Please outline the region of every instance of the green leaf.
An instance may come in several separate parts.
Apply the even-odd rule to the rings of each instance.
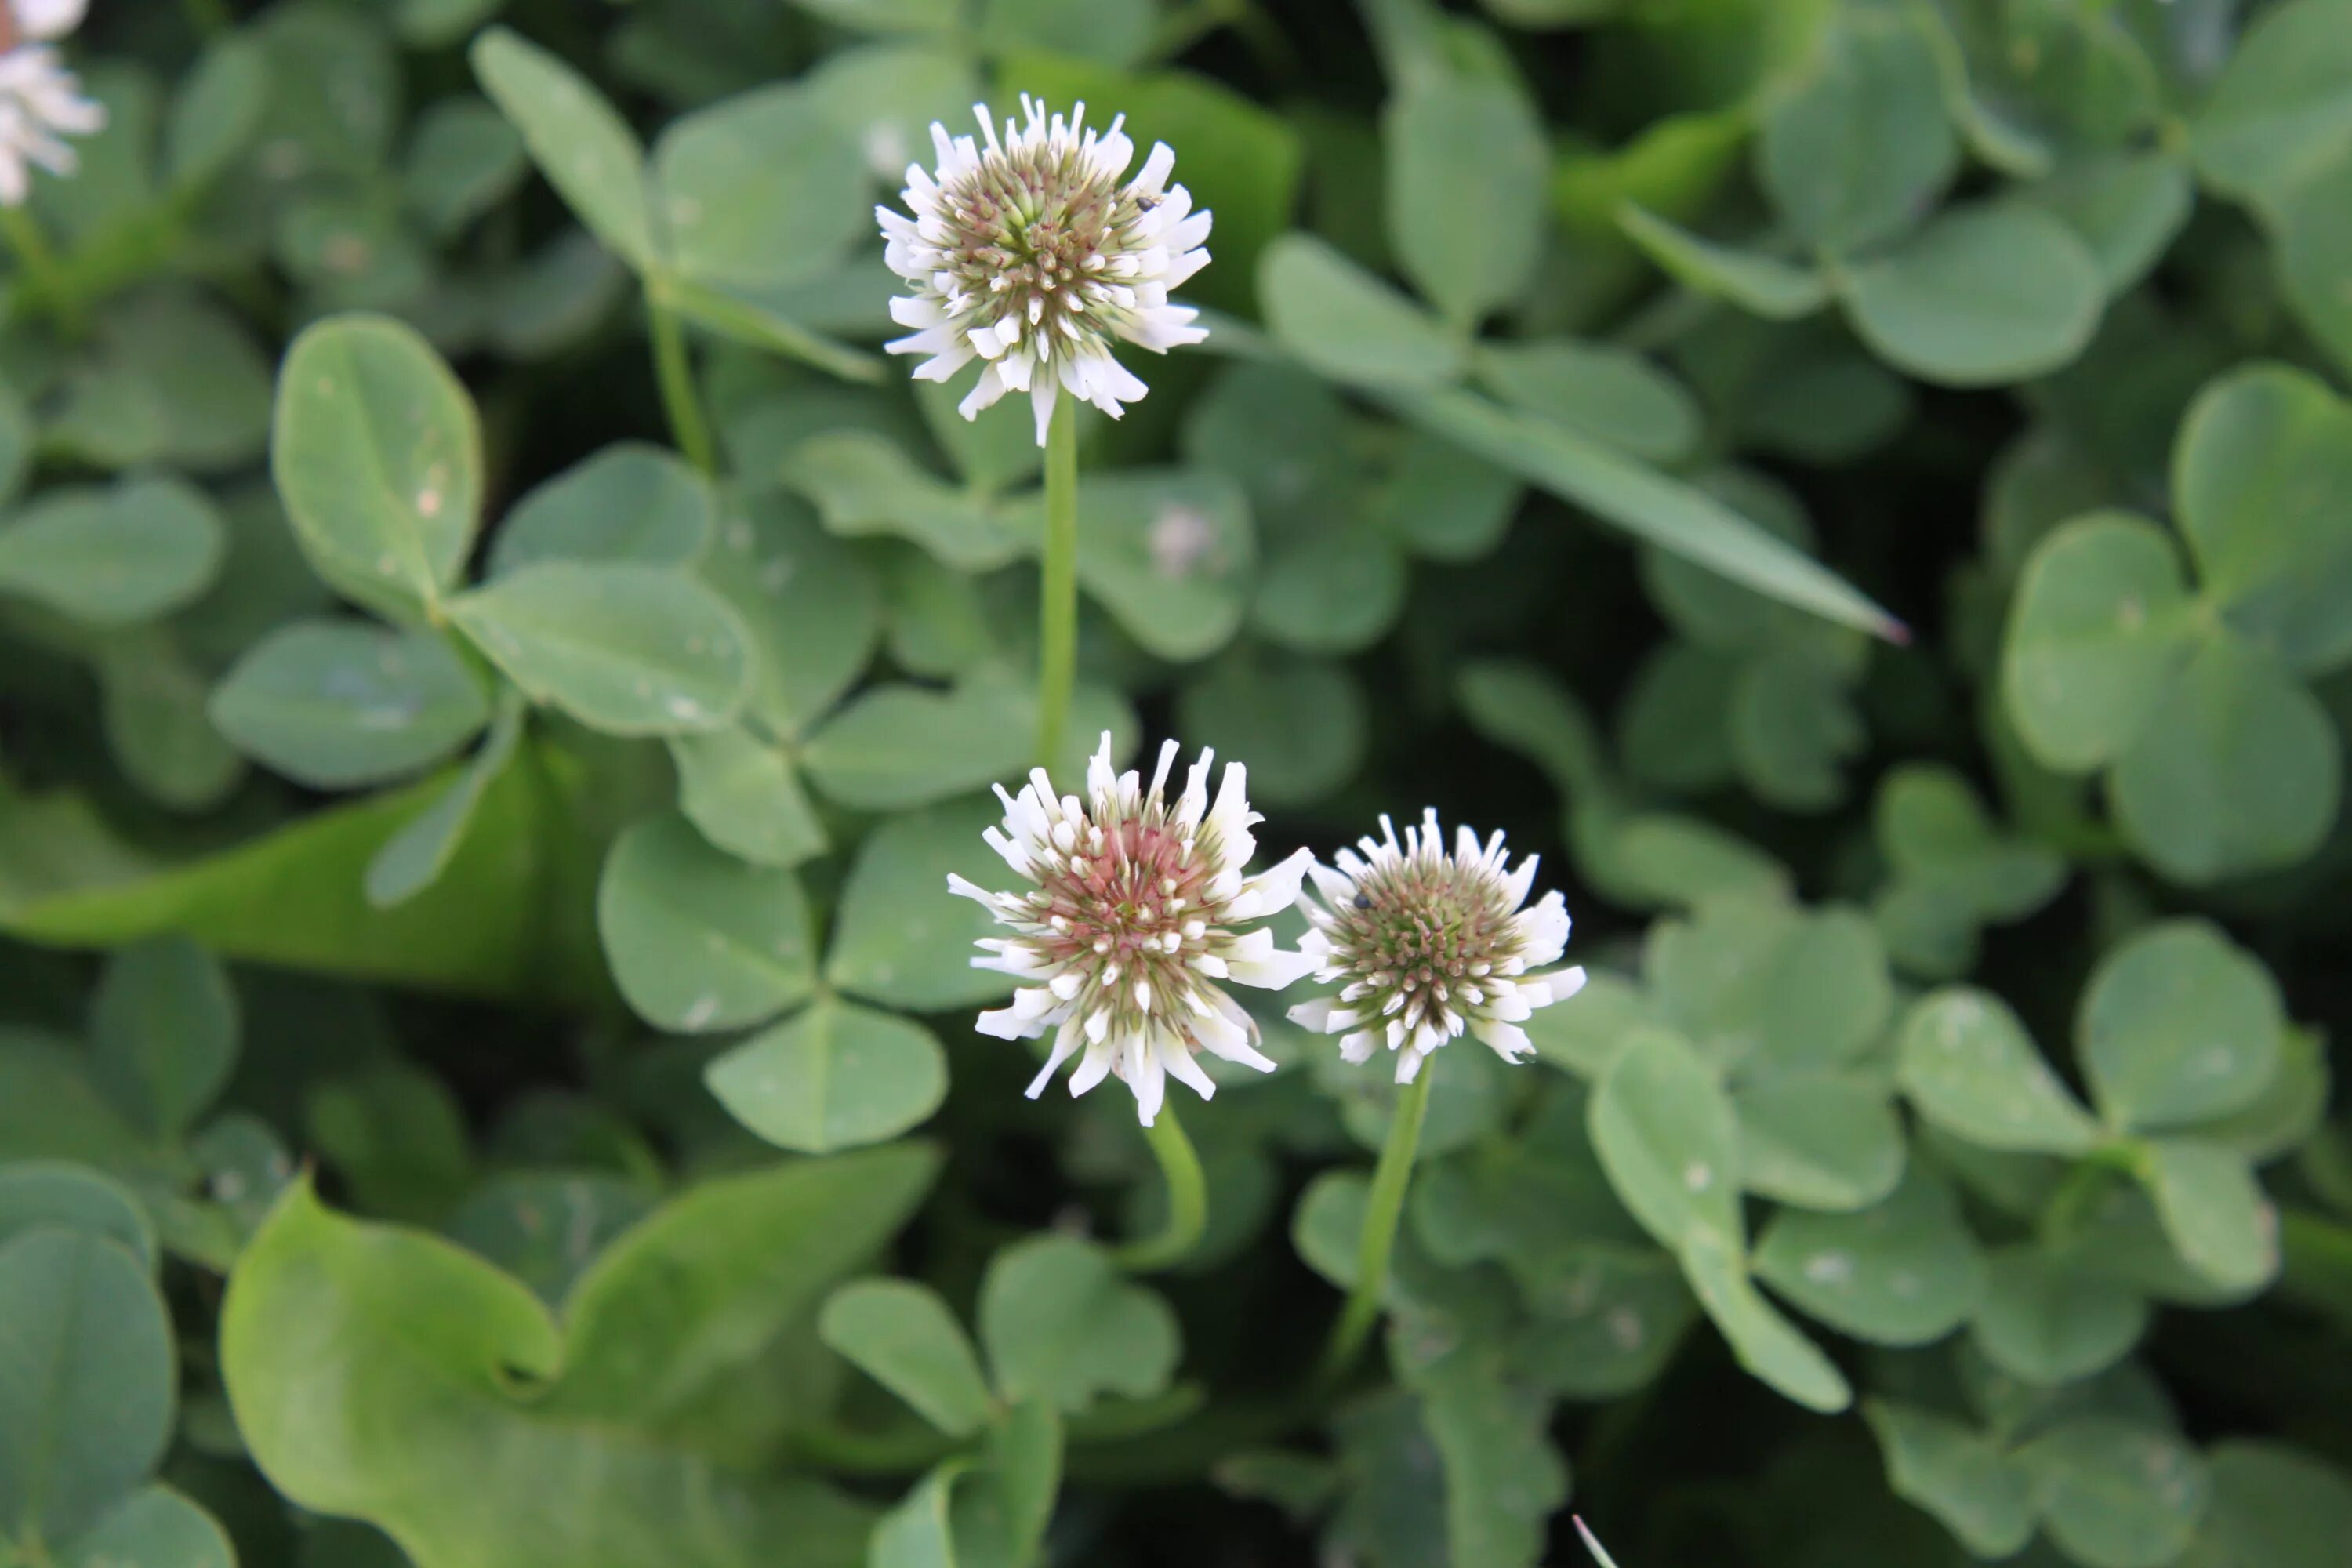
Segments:
[[[461,1108],[451,1091],[436,1077],[400,1058],[386,1056],[353,1071],[312,1085],[307,1097],[306,1119],[309,1140],[342,1176],[357,1204],[377,1214],[422,1223],[442,1221],[475,1179],[474,1162]]]
[[[1568,1500],[1568,1468],[1549,1439],[1551,1400],[1501,1375],[1497,1367],[1457,1355],[1422,1378],[1423,1418],[1444,1471],[1446,1533],[1453,1562],[1531,1567],[1542,1558],[1549,1516]]]
[[[639,442],[626,441],[609,446],[529,491],[512,507],[493,542],[489,561],[491,575],[504,575],[541,561],[561,560],[688,567],[701,558],[714,529],[716,506],[709,481],[672,452]]]
[[[661,1423],[680,1402],[741,1373],[742,1363],[887,1237],[917,1203],[935,1164],[922,1151],[896,1148],[709,1183],[618,1239],[573,1293],[564,1333],[524,1287],[468,1255],[420,1233],[353,1222],[324,1210],[306,1184],[293,1189],[240,1258],[223,1307],[222,1368],[237,1423],[259,1468],[287,1498],[311,1510],[366,1520],[394,1535],[420,1568],[628,1568],[656,1560],[677,1568],[730,1568],[755,1558],[792,1568],[853,1563],[872,1520],[867,1510],[804,1477],[750,1477],[663,1437]],[[558,1494],[567,1500],[552,1512],[533,1504]],[[557,1378],[553,1389],[533,1390],[522,1380]]]
[[[1744,1235],[1739,1202],[1740,1180],[1738,1129],[1732,1103],[1710,1068],[1680,1037],[1656,1028],[1629,1034],[1592,1096],[1589,1114],[1591,1142],[1624,1205],[1649,1232],[1670,1248],[1684,1250],[1695,1236],[1709,1236],[1736,1253]]]
[[[679,808],[714,847],[757,865],[788,868],[825,851],[830,843],[790,761],[781,751],[755,738],[740,724],[701,734],[671,736],[667,742],[679,782]]]
[[[829,998],[745,1041],[712,1062],[704,1075],[714,1096],[743,1124],[772,1143],[803,1153],[824,1153],[892,1138],[928,1119],[940,1106],[948,1086],[945,1055],[930,1031],[902,1017]]]
[[[260,452],[268,436],[271,390],[270,370],[247,329],[220,306],[168,286],[111,302],[94,327],[91,349],[66,374],[60,401],[44,439],[60,455],[110,469],[167,464],[204,472],[243,468]],[[50,186],[50,190],[81,188],[90,172],[86,163],[84,178]]]
[[[543,1302],[559,1304],[608,1245],[651,1212],[656,1204],[639,1180],[593,1173],[519,1173],[489,1178],[450,1214],[443,1228],[451,1238],[524,1282]]]
[[[2284,1020],[2277,988],[2264,966],[2205,921],[2185,919],[2148,927],[2106,955],[2095,970],[2081,1004],[2076,1037],[2095,1100],[2108,1124],[2120,1130],[2150,1131],[2189,1125],[2241,1110],[2260,1096],[2278,1068]]]
[[[983,1380],[972,1345],[944,1300],[931,1288],[910,1280],[880,1279],[855,1281],[840,1288],[826,1300],[817,1328],[824,1342],[906,1402],[942,1432],[959,1437],[971,1436],[989,1419],[995,1404]]]
[[[478,36],[468,55],[485,91],[520,132],[532,158],[571,208],[605,245],[641,272],[656,266],[658,251],[648,200],[644,151],[627,125],[593,86],[552,55],[501,26]]]
[[[1201,658],[1229,643],[1243,617],[1256,555],[1248,501],[1239,487],[1222,475],[1201,469],[1129,469],[1087,478],[1079,491],[1078,582],[1148,653],[1177,662]],[[1035,552],[1045,538],[1043,491],[1013,501],[999,516],[998,523]]]
[[[2210,1484],[2203,1459],[2183,1439],[2163,1431],[2095,1414],[2068,1420],[2034,1438],[2017,1452],[2016,1462],[2028,1477],[2039,1511],[2051,1539],[2084,1568],[2158,1568],[2175,1560],[2187,1547],[2209,1502]]]
[[[1802,1207],[1844,1211],[1864,1207],[1888,1195],[1901,1176],[1905,1163],[1903,1128],[1884,1090],[1853,1079],[1826,1073],[1775,1073],[1733,1086],[1731,1099],[1740,1129],[1739,1163],[1743,1184],[1748,1191]]]
[[[2201,1523],[2196,1546],[2185,1561],[2204,1568],[2330,1568],[2343,1541],[2352,1538],[2352,1482],[2341,1469],[2300,1448],[2275,1442],[2231,1439],[2216,1444],[2207,1454],[2211,1503]]]
[[[2352,151],[2352,8],[2342,0],[2301,0],[2263,12],[2246,31],[2193,124],[2191,148],[2200,174],[2223,192],[2272,206]]]
[[[249,648],[212,694],[208,710],[214,723],[241,752],[284,775],[319,789],[340,789],[408,776],[445,759],[481,730],[491,715],[488,695],[442,635],[426,630],[395,631],[353,621],[307,620],[287,625]]]
[[[2177,157],[2160,149],[2136,153],[2099,153],[2072,160],[2049,177],[2019,188],[2017,195],[2062,220],[2091,251],[2109,296],[2124,293],[2153,269],[2189,217],[2196,192],[2189,171]]]
[[[1415,72],[1398,84],[1381,117],[1386,171],[1385,212],[1391,247],[1407,279],[1455,326],[1466,329],[1520,295],[1538,262],[1546,228],[1545,188],[1549,157],[1542,120],[1517,81],[1496,81],[1465,70]]]
[[[1467,393],[1441,392],[1396,398],[1393,405],[1406,418],[1662,549],[1695,561],[1776,600],[1881,636],[1899,636],[1899,624],[1824,567],[1705,492],[1656,472],[1549,420],[1510,411]]]
[[[245,776],[245,762],[215,728],[205,711],[205,678],[190,661],[169,627],[152,625],[110,637],[96,658],[101,690],[101,717],[108,749],[128,780],[149,799],[174,812],[194,815],[221,805]]]
[[[552,703],[592,728],[620,735],[671,734],[720,729],[745,704],[751,679],[749,635],[729,605],[691,578],[664,568],[548,560],[449,600],[448,614],[458,628],[535,701]]]
[[[1901,244],[1853,265],[1834,279],[1859,335],[1887,362],[1928,382],[1958,387],[2000,385],[2034,377],[2069,363],[2084,351],[2097,325],[2105,298],[2104,280],[2090,249],[2055,216],[2019,203],[1950,207]]]
[[[1829,284],[1816,271],[1762,252],[1741,249],[1699,237],[1638,205],[1628,204],[1619,212],[1619,222],[1628,237],[1668,276],[1695,292],[1726,301],[1748,312],[1774,321],[1792,321],[1816,312],[1829,301]]]
[[[1790,650],[1755,658],[1737,673],[1730,695],[1730,749],[1742,775],[1760,800],[1790,811],[1822,812],[1842,802],[1846,787],[1842,767],[1865,750],[1868,735],[1850,693],[1848,678],[1804,652]]]
[[[2319,702],[2268,652],[2222,636],[2198,649],[2153,710],[2137,739],[2118,759],[2108,785],[2117,826],[2152,865],[2177,881],[2197,885],[2297,863],[2317,849],[2336,819],[2341,788],[2341,748],[2336,731]]]
[[[2130,1351],[2148,1324],[2147,1301],[2132,1287],[2089,1271],[2072,1258],[2025,1244],[1993,1251],[1989,1259],[1984,1293],[1973,1317],[1973,1343],[2001,1370],[2030,1384],[2053,1384],[2085,1378],[2110,1367]]]
[[[469,92],[438,100],[417,118],[400,174],[405,197],[432,234],[444,239],[457,237],[467,224],[509,197],[528,169],[526,153],[519,134],[493,105]]]
[[[271,449],[272,473],[304,552],[322,579],[354,602],[396,619],[418,619],[455,584],[472,546],[482,500],[482,437],[472,400],[444,362],[415,330],[388,318],[354,314],[330,318],[305,330],[289,347],[279,378]]]
[[[824,100],[798,84],[777,84],[731,97],[671,122],[654,149],[654,180],[659,192],[667,259],[683,273],[704,281],[749,288],[791,281],[820,270],[873,229],[867,175],[857,142],[835,120]]]
[[[2156,526],[2129,514],[2103,512],[2074,519],[2049,533],[2027,558],[2002,652],[2001,688],[2008,714],[2036,760],[2061,772],[2080,772],[2113,760],[2128,749],[2164,699],[2175,673],[2188,658],[2191,607],[2171,542]]]
[[[122,949],[108,963],[92,1006],[90,1024],[95,1079],[126,1114],[151,1132],[172,1138],[184,1132],[225,1089],[238,1054],[240,1026],[236,998],[225,970],[202,946],[184,937],[162,937]]]
[[[2144,1178],[2175,1250],[2193,1270],[2224,1289],[2252,1293],[2268,1283],[2278,1271],[2277,1216],[2248,1162],[2235,1152],[2195,1137],[2153,1139],[2146,1145]]]
[[[1757,174],[1779,214],[1804,238],[1830,252],[1852,251],[1895,237],[1930,207],[1958,166],[1959,146],[1945,109],[1939,68],[1932,43],[1912,13],[1902,5],[1841,9],[1795,77],[1763,110],[1757,145]]]
[[[677,1430],[681,1416],[744,1378],[748,1363],[774,1343],[805,1342],[810,1326],[832,1284],[870,1260],[913,1213],[938,1172],[934,1150],[911,1142],[824,1159],[802,1160],[703,1183],[658,1208],[599,1255],[564,1305],[568,1348],[562,1375],[539,1407],[560,1418]],[[772,1409],[776,1394],[762,1389],[759,1400],[776,1424],[804,1413]]]
[[[748,866],[712,848],[682,816],[670,815],[638,823],[615,840],[597,888],[597,923],[614,981],[637,1014],[664,1029],[686,1033],[729,1029],[767,1019],[810,996],[816,985],[810,915],[795,878],[786,871]]]
[[[1796,1403],[1825,1415],[1842,1411],[1852,1403],[1852,1390],[1845,1378],[1815,1345],[1771,1307],[1748,1277],[1736,1242],[1707,1230],[1695,1231],[1678,1253],[1691,1287],[1743,1368]]]
[[[878,1520],[867,1548],[866,1568],[955,1568],[957,1554],[950,1520],[953,1482],[969,1468],[970,1460],[951,1458],[926,1474],[894,1508]]]
[[[850,539],[882,534],[908,539],[947,564],[969,572],[992,570],[1018,558],[1018,538],[980,499],[922,470],[888,437],[868,430],[835,430],[810,437],[793,447],[782,467],[782,479],[814,503],[830,532]]]
[[[229,32],[209,42],[184,78],[173,99],[163,136],[163,168],[171,185],[181,191],[201,190],[220,177],[249,145],[260,124],[269,80],[270,63],[266,49],[251,39]]]
[[[0,1320],[9,1326],[0,1342],[0,1526],[15,1540],[68,1541],[148,1475],[162,1456],[171,1430],[175,1379],[170,1321],[162,1299],[142,1263],[116,1241],[93,1234],[43,1228],[19,1235],[0,1249]]]
[[[1850,1335],[1876,1344],[1925,1345],[1941,1339],[1968,1320],[1985,1289],[1985,1260],[1948,1185],[1914,1163],[1893,1192],[1874,1206],[1848,1215],[1819,1215],[1784,1209],[1769,1225],[1755,1252],[1757,1277],[1811,1316]]]
[[[1152,53],[1153,36],[1160,14],[1151,0],[984,0],[978,33],[983,47],[995,54],[1033,48],[1113,66],[1132,66]]]
[[[58,1568],[235,1568],[236,1560],[231,1542],[219,1524],[195,1504],[165,1486],[149,1485],[117,1505],[95,1524],[58,1548],[55,1559]]]
[[[648,300],[707,331],[738,342],[810,365],[847,382],[872,383],[881,380],[884,369],[881,359],[800,324],[785,309],[797,303],[787,296],[781,306],[718,285],[664,271],[647,280]]]
[[[774,497],[749,503],[727,518],[701,568],[702,580],[732,605],[751,637],[752,681],[746,710],[781,738],[797,734],[833,703],[863,672],[881,632],[880,597],[872,576],[849,546],[827,534],[804,505],[788,498]]]
[[[1013,982],[999,973],[971,969],[972,942],[994,930],[992,919],[980,905],[948,893],[945,879],[952,872],[988,885],[1005,874],[1004,864],[980,837],[1003,816],[994,800],[978,796],[892,817],[866,838],[847,875],[824,971],[828,983],[867,1000],[915,1012],[935,1012],[994,1001],[1011,993]]]
[[[488,733],[474,755],[440,793],[385,840],[366,864],[364,889],[369,905],[378,909],[393,908],[426,890],[441,878],[466,842],[478,809],[515,757],[524,727],[524,702],[520,693],[510,687],[502,691]]]
[[[1688,456],[1699,437],[1702,420],[1699,408],[1688,390],[1638,354],[1563,337],[1479,346],[1475,365],[1480,382],[1507,404],[1547,416],[1651,462],[1671,463]]]
[[[1319,801],[1354,777],[1363,760],[1371,726],[1367,700],[1360,684],[1343,664],[1294,656],[1237,649],[1179,689],[1176,729],[1188,743],[1210,746],[1227,756],[1246,758],[1252,798],[1271,805]]]
[[[2254,364],[2217,379],[2200,391],[2183,419],[2174,454],[2172,480],[2179,523],[2204,591],[2231,628],[2276,652],[2297,671],[2316,674],[2352,659],[2352,542],[2346,539],[2339,498],[2352,476],[2352,409],[2315,375],[2280,364]]]
[[[2098,1140],[2097,1128],[2032,1043],[2008,1004],[1989,992],[1968,987],[1937,991],[1915,1005],[1905,1019],[1899,1037],[1897,1079],[1918,1113],[1966,1140],[1990,1149],[2068,1155],[2086,1153]]]
[[[1034,741],[1034,703],[1026,691],[999,681],[975,680],[941,693],[905,684],[872,687],[810,734],[798,755],[813,784],[842,805],[880,812],[934,804],[1020,773]]]
[[[25,1233],[37,1229],[57,1229],[100,1237],[119,1243],[152,1272],[157,1264],[157,1242],[146,1215],[131,1194],[87,1166],[61,1162],[19,1159],[15,1149],[0,1145],[0,1153],[9,1162],[0,1165],[0,1248]],[[55,1115],[59,1107],[35,1105],[36,1113]]]
[[[1143,1399],[1164,1390],[1179,1358],[1179,1330],[1174,1313],[1156,1292],[1125,1279],[1102,1247],[1075,1237],[1048,1235],[1019,1241],[995,1254],[982,1282],[978,1310],[979,1335],[999,1389],[1011,1400],[1035,1396],[1066,1412],[1082,1411],[1105,1393]]]
[[[1879,1037],[1892,1008],[1892,986],[1874,927],[1856,911],[1835,905],[1805,911],[1773,899],[1724,897],[1705,902],[1692,920],[1659,922],[1651,931],[1644,957],[1644,973],[1666,1016],[1722,1068],[1780,1071],[1830,1069],[1852,1062]]]
[[[134,479],[104,490],[78,488],[49,490],[0,530],[0,593],[26,595],[78,621],[95,626],[112,626],[148,620],[191,603],[214,583],[226,542],[218,512],[203,494],[180,480]]]
[[[1320,240],[1305,235],[1286,235],[1266,247],[1258,274],[1268,325],[1276,341],[1316,372],[1349,384],[1412,390],[1436,389],[1458,379],[1467,366],[1466,345],[1415,304]]]
[[[1863,1409],[1884,1456],[1889,1485],[1895,1493],[1935,1515],[1975,1557],[1990,1560],[2009,1557],[2023,1548],[2034,1533],[2032,1502],[2025,1473],[1990,1440],[1959,1422],[1934,1411],[1890,1400],[1871,1399]]]

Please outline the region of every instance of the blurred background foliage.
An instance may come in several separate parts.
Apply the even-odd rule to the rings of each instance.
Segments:
[[[2352,0],[119,0],[66,46],[110,121],[11,228],[0,373],[0,1552],[9,1568],[530,1568],[1219,1563],[1514,1568],[1576,1561],[1570,1499],[1626,1564],[2341,1568],[2352,1532],[2352,1122],[2332,1089],[2352,957],[2341,791],[2352,646]],[[871,218],[942,120],[1025,90],[1127,120],[1215,215],[1205,347],[1157,363],[1129,418],[1084,423],[1080,738],[1175,736],[1247,762],[1269,845],[1348,843],[1385,810],[1505,828],[1569,896],[1591,987],[1532,1022],[1539,1063],[1443,1051],[1377,1369],[1328,1395],[1297,1386],[1343,1286],[1392,1089],[1265,1011],[1277,1071],[1186,1110],[1211,1180],[1209,1241],[1171,1277],[1128,1279],[1098,1242],[1152,1227],[1165,1197],[1124,1098],[1022,1100],[1030,1058],[969,1026],[1007,986],[965,963],[980,918],[941,879],[986,868],[987,785],[1027,766],[1041,504],[1025,410],[965,422],[877,353],[893,290]]]

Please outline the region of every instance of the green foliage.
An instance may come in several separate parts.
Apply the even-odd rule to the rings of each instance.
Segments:
[[[2352,703],[2352,20],[2348,0],[1496,0],[1279,6],[1239,0],[638,0],[632,5],[133,2],[58,45],[105,116],[0,230],[0,1568],[1053,1568],[1192,1561],[1517,1568],[1581,1560],[1572,1507],[1626,1564],[2339,1568],[2352,1531],[2352,1121],[2342,1105],[2346,741]],[[1001,122],[1023,90],[1173,153],[1215,260],[1181,289],[1207,342],[1120,360],[1151,389],[1118,423],[1079,409],[1078,668],[1054,788],[1076,791],[1102,732],[1122,769],[1172,738],[1246,767],[1259,868],[1303,844],[1328,861],[1389,815],[1502,830],[1572,908],[1582,991],[1527,1018],[1528,1063],[1463,1038],[1433,1055],[1420,1147],[1367,1353],[1318,1373],[1401,1103],[1391,1076],[1244,992],[1270,1074],[1202,1057],[1214,1098],[1172,1097],[1207,1196],[1206,1235],[1162,1274],[1143,1259],[1184,1195],[1120,1085],[1021,1097],[1051,1045],[977,1032],[1020,982],[971,963],[992,916],[945,884],[1015,885],[984,837],[1035,757],[1047,489],[1026,398],[964,420],[955,385],[909,380],[875,213],[983,100]]]

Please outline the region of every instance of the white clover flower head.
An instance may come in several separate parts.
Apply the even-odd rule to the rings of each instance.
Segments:
[[[82,95],[79,78],[65,66],[50,42],[71,32],[83,19],[87,0],[0,0],[0,205],[17,207],[28,197],[30,186],[28,164],[36,164],[61,176],[72,174],[78,166],[77,155],[61,136],[90,134],[106,123],[105,107]]]
[[[976,356],[985,363],[977,384],[959,407],[968,420],[1011,391],[1031,395],[1038,445],[1044,445],[1058,389],[1092,403],[1114,419],[1149,389],[1113,358],[1110,342],[1118,338],[1157,353],[1205,339],[1192,309],[1170,303],[1167,295],[1207,264],[1211,213],[1193,213],[1186,188],[1167,184],[1175,156],[1165,143],[1156,144],[1138,175],[1121,184],[1135,150],[1118,118],[1102,132],[1083,129],[1083,102],[1066,120],[1026,94],[1020,99],[1026,123],[1006,121],[1001,139],[984,105],[974,106],[982,141],[932,125],[937,171],[909,165],[902,198],[912,216],[877,206],[888,265],[913,290],[890,301],[893,320],[915,331],[887,345],[890,353],[930,355],[913,374],[944,384]]]
[[[1034,1100],[1074,1051],[1085,1052],[1069,1082],[1074,1097],[1117,1073],[1133,1090],[1142,1124],[1153,1123],[1171,1075],[1210,1099],[1215,1086],[1194,1058],[1200,1049],[1269,1072],[1275,1064],[1256,1048],[1257,1026],[1217,983],[1226,981],[1279,990],[1306,974],[1312,960],[1277,948],[1265,928],[1239,929],[1292,906],[1312,856],[1303,849],[1253,879],[1243,875],[1255,848],[1244,766],[1229,763],[1213,805],[1207,790],[1213,752],[1204,750],[1173,804],[1162,794],[1178,745],[1166,742],[1148,791],[1135,770],[1113,775],[1107,731],[1087,772],[1087,796],[1056,795],[1044,769],[1015,797],[997,788],[1006,812],[1003,826],[986,830],[987,841],[1034,889],[998,893],[950,874],[949,889],[982,903],[1013,935],[979,941],[991,955],[971,962],[1024,981],[1009,1007],[980,1015],[978,1030],[1004,1039],[1034,1038],[1055,1030],[1049,1059],[1026,1090]]]
[[[1459,828],[1454,852],[1448,856],[1434,809],[1400,842],[1388,816],[1381,817],[1382,839],[1360,839],[1361,856],[1343,848],[1331,868],[1317,863],[1308,869],[1322,901],[1303,900],[1311,926],[1300,947],[1315,959],[1318,982],[1345,984],[1337,996],[1314,999],[1290,1008],[1290,1019],[1318,1032],[1341,1034],[1342,1058],[1360,1064],[1382,1042],[1398,1053],[1397,1082],[1412,1082],[1431,1053],[1468,1030],[1508,1061],[1521,1060],[1535,1049],[1519,1025],[1537,1008],[1573,996],[1586,982],[1581,966],[1532,974],[1561,957],[1571,921],[1557,890],[1524,909],[1538,864],[1532,855],[1507,869],[1503,834],[1497,830],[1483,847],[1468,827]]]

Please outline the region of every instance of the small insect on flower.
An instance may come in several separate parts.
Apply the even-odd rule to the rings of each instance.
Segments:
[[[1229,763],[1213,806],[1207,790],[1213,752],[1204,750],[1172,806],[1162,794],[1178,745],[1166,742],[1148,791],[1135,770],[1113,775],[1107,731],[1087,770],[1087,797],[1057,796],[1041,768],[1016,798],[997,788],[1007,812],[1003,826],[987,829],[986,841],[1034,890],[997,893],[950,874],[950,890],[978,901],[1014,934],[979,941],[993,955],[971,961],[1024,981],[1010,1007],[981,1014],[978,1030],[1004,1039],[1034,1038],[1055,1030],[1050,1058],[1026,1091],[1034,1100],[1073,1052],[1085,1051],[1069,1081],[1075,1097],[1115,1072],[1134,1091],[1142,1124],[1152,1124],[1171,1075],[1209,1099],[1215,1086],[1194,1058],[1199,1049],[1266,1071],[1276,1065],[1256,1049],[1257,1026],[1217,983],[1224,980],[1278,991],[1307,973],[1312,960],[1276,947],[1270,931],[1239,929],[1294,904],[1312,856],[1303,849],[1253,879],[1242,874],[1255,849],[1244,766]]]
[[[1345,984],[1339,995],[1300,1003],[1288,1012],[1292,1020],[1318,1032],[1342,1035],[1341,1054],[1348,1062],[1364,1062],[1381,1042],[1398,1053],[1397,1082],[1411,1082],[1430,1053],[1467,1030],[1512,1062],[1535,1049],[1519,1025],[1535,1009],[1576,994],[1586,980],[1581,966],[1530,974],[1561,957],[1571,921],[1557,890],[1523,910],[1538,862],[1532,855],[1507,870],[1501,831],[1482,846],[1468,827],[1460,828],[1450,857],[1433,808],[1400,842],[1388,817],[1381,817],[1383,837],[1360,840],[1363,855],[1341,849],[1335,868],[1317,863],[1308,871],[1324,903],[1305,900],[1310,928],[1300,947],[1314,959],[1318,982]]]
[[[64,66],[50,42],[69,34],[83,19],[87,0],[0,0],[0,205],[20,206],[29,195],[29,163],[63,177],[76,172],[77,155],[60,135],[87,135],[104,128],[105,107],[82,95],[78,76]]]
[[[1119,118],[1102,132],[1083,129],[1084,103],[1066,120],[1024,93],[1023,125],[1007,120],[1001,139],[984,105],[974,106],[982,142],[932,125],[937,173],[911,164],[902,198],[912,216],[877,206],[887,264],[913,290],[890,301],[893,319],[916,331],[887,345],[891,353],[929,354],[914,375],[944,384],[976,356],[987,363],[960,410],[970,420],[1009,390],[1031,395],[1038,444],[1043,447],[1059,388],[1117,417],[1148,388],[1113,358],[1109,341],[1119,338],[1157,353],[1205,339],[1194,309],[1171,304],[1167,295],[1209,262],[1210,212],[1192,213],[1185,187],[1167,185],[1175,154],[1157,143],[1135,179],[1120,184],[1135,152]]]

